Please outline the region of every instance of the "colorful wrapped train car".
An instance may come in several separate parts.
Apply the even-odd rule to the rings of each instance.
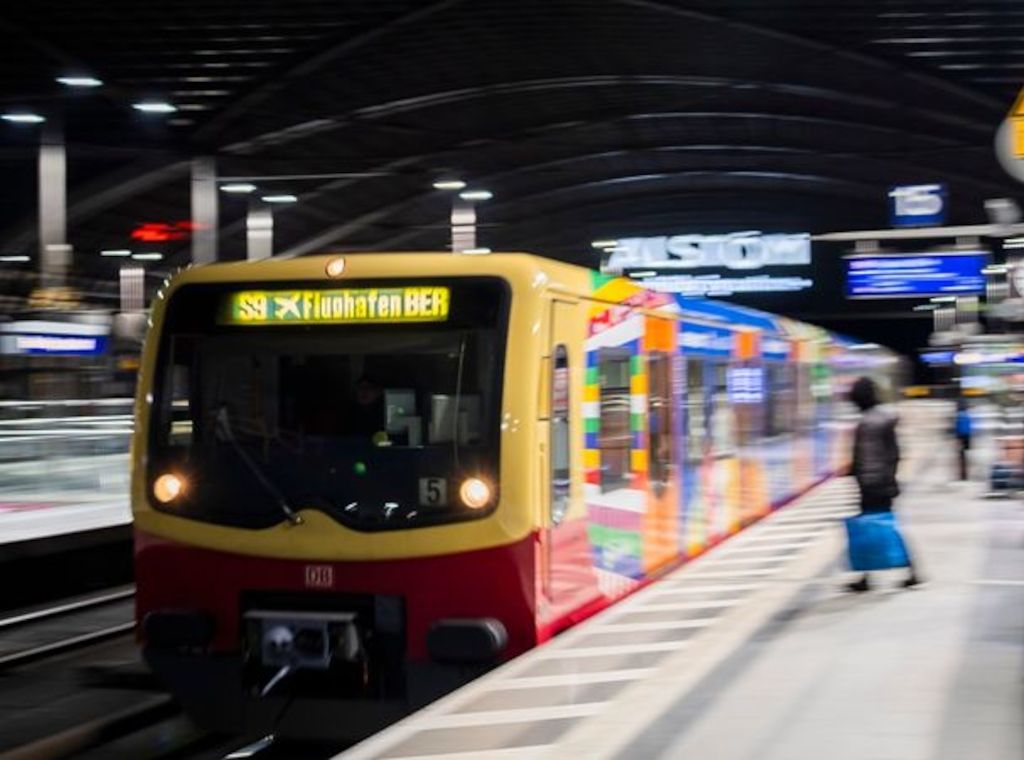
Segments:
[[[139,636],[147,660],[201,724],[233,732],[276,726],[279,732],[357,737],[369,733],[487,668],[522,653],[736,532],[842,468],[851,420],[841,396],[852,377],[869,373],[886,385],[894,383],[898,359],[875,346],[859,346],[813,327],[735,306],[646,291],[635,282],[524,254],[465,255],[416,253],[355,255],[212,265],[179,273],[155,302],[140,378],[132,461]]]

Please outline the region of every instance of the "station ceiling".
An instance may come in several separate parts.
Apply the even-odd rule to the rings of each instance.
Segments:
[[[102,248],[144,247],[129,236],[140,223],[188,220],[190,157],[212,156],[222,177],[251,177],[265,192],[294,193],[300,201],[274,214],[277,252],[447,247],[450,197],[431,188],[436,178],[456,175],[495,194],[479,211],[481,246],[535,251],[582,263],[595,263],[590,240],[625,235],[747,229],[813,231],[886,226],[886,189],[895,183],[948,182],[953,223],[982,222],[985,198],[1019,195],[1018,186],[996,165],[992,137],[1024,81],[1024,6],[1015,0],[888,0],[834,3],[817,0],[602,0],[278,0],[108,0],[104,2],[37,0],[0,11],[0,97],[5,108],[45,112],[48,128],[61,123],[69,149],[69,232],[78,276],[113,281],[119,261],[99,257]],[[0,148],[5,176],[0,222],[0,253],[35,253],[35,152],[43,127],[0,123]],[[228,258],[244,257],[244,199],[221,195],[221,247]],[[106,83],[96,90],[70,90],[53,79],[65,74],[90,74]],[[189,256],[187,240],[157,245],[167,258],[160,266],[184,264]],[[179,110],[165,115],[136,113],[131,104],[145,99],[169,100]]]

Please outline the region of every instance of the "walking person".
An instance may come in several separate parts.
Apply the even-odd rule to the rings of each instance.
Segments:
[[[894,500],[900,492],[896,476],[900,453],[896,432],[899,417],[880,405],[877,385],[868,377],[862,377],[854,382],[849,395],[850,400],[862,413],[854,435],[851,474],[856,480],[860,493],[860,509],[862,515],[892,512]],[[902,585],[907,588],[917,586],[920,582],[908,550],[905,555],[909,574]],[[864,592],[870,589],[869,575],[865,572],[858,581],[848,584],[847,589],[854,592]]]
[[[957,408],[954,425],[954,433],[958,443],[959,480],[964,481],[968,480],[969,468],[969,451],[971,447],[973,421],[967,402],[964,398],[958,398],[957,403]]]

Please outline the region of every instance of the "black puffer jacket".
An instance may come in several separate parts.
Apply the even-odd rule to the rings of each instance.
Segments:
[[[898,416],[882,406],[874,406],[863,413],[854,435],[852,474],[856,479],[861,491],[861,506],[865,511],[890,509],[892,501],[900,493],[896,475],[900,454],[896,431]]]

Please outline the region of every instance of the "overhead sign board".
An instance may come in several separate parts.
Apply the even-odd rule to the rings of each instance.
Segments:
[[[296,325],[331,324],[438,322],[448,320],[450,293],[449,287],[433,286],[410,287],[316,290],[285,290],[277,291],[251,290],[229,294],[224,304],[221,319],[222,324],[239,325],[264,325],[287,324]]]
[[[892,187],[889,192],[890,222],[893,227],[908,227],[942,225],[946,218],[947,194],[945,184],[932,184],[906,185]]]
[[[693,234],[617,239],[602,269],[608,273],[629,275],[642,280],[644,286],[650,289],[692,296],[722,296],[740,293],[792,292],[812,287],[812,280],[798,276],[778,275],[777,268],[808,267],[811,263],[811,243],[809,234],[763,234],[758,231],[711,235]]]
[[[936,253],[854,256],[845,257],[844,264],[846,275],[846,293],[849,298],[914,298],[944,295],[977,295],[985,291],[985,276],[982,271],[988,262],[988,253],[980,252]]]
[[[810,235],[805,233],[797,234],[762,234],[757,231],[715,235],[687,234],[682,235],[618,239],[605,266],[606,271],[619,272],[632,268],[648,268],[680,270],[707,268],[735,270],[757,270],[769,266],[810,265],[811,257]]]
[[[9,355],[93,356],[105,353],[108,345],[109,326],[105,324],[62,322],[46,320],[21,320],[0,324],[0,354]]]

